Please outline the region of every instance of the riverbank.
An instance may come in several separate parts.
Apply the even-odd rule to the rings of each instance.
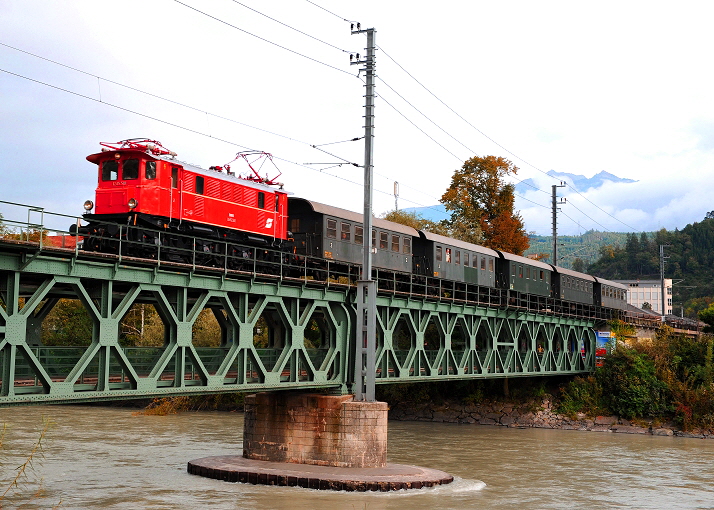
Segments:
[[[537,428],[633,434],[647,434],[661,436],[674,436],[690,438],[714,439],[714,430],[697,429],[686,431],[681,430],[671,423],[643,422],[630,421],[614,416],[603,416],[589,417],[581,413],[571,417],[555,412],[552,396],[539,397],[518,402],[487,400],[472,404],[461,404],[456,402],[432,403],[419,403],[401,402],[390,406],[389,419],[399,421],[422,421],[497,426],[516,428]]]

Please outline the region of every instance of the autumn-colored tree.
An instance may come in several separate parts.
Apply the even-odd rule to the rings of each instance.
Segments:
[[[449,231],[445,224],[426,219],[421,214],[414,212],[410,212],[402,210],[394,210],[382,215],[382,219],[383,219],[404,225],[419,230],[423,230],[442,235],[449,235]]]
[[[447,223],[453,235],[468,242],[482,244],[488,247],[520,255],[529,247],[529,240],[520,214],[514,211],[514,185],[506,183],[505,178],[509,175],[515,175],[519,169],[504,157],[490,156],[479,157],[475,156],[464,163],[461,169],[455,171],[450,185],[440,200],[451,214],[451,218]]]

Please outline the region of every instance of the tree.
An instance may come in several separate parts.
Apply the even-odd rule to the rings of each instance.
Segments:
[[[714,304],[712,304],[707,308],[698,312],[699,319],[708,325],[703,329],[703,332],[708,333],[714,333]]]
[[[573,260],[572,268],[574,271],[581,272],[581,273],[585,272],[585,264],[582,258],[575,258],[574,262]]]
[[[411,227],[418,230],[423,230],[442,235],[448,235],[450,234],[446,225],[440,222],[435,222],[424,218],[421,214],[414,212],[409,212],[402,210],[394,210],[382,215],[383,219]]]
[[[455,171],[450,185],[440,200],[451,214],[451,218],[447,222],[453,236],[468,242],[480,243],[488,247],[521,255],[530,245],[520,213],[514,212],[514,185],[505,182],[505,177],[516,174],[518,169],[508,160],[502,157],[490,156],[481,157],[475,156],[464,163],[461,169]]]
[[[5,226],[2,213],[0,213],[0,238],[3,238],[7,236],[10,232],[10,230]]]

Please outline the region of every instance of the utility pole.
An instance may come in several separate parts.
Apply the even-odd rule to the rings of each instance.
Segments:
[[[398,211],[398,206],[399,188],[399,184],[396,180],[394,183],[394,187],[395,207],[395,211]]]
[[[557,265],[557,211],[559,210],[558,205],[566,203],[567,199],[564,198],[559,201],[557,198],[557,188],[566,187],[562,180],[560,185],[552,185],[552,230],[553,244],[552,253],[553,265]]]
[[[376,350],[376,282],[372,280],[372,224],[373,166],[374,113],[375,85],[375,40],[376,30],[373,28],[362,30],[359,23],[351,25],[351,34],[367,33],[366,57],[362,61],[357,53],[355,62],[350,55],[351,65],[364,65],[359,71],[365,71],[365,127],[364,186],[363,247],[363,256],[362,277],[357,286],[357,315],[354,378],[355,401],[375,402]]]

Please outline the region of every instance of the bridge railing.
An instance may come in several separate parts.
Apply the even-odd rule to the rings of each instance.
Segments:
[[[129,225],[113,224],[113,235],[107,237],[91,236],[77,237],[67,229],[50,228],[47,224],[69,223],[78,229],[84,220],[80,217],[50,212],[31,205],[0,201],[0,210],[12,209],[13,215],[2,220],[10,231],[5,237],[19,242],[36,243],[40,252],[47,250],[71,251],[76,258],[113,257],[120,263],[148,264],[195,272],[220,272],[228,276],[275,279],[300,284],[346,287],[356,286],[362,266],[345,262],[289,253],[269,246],[259,247],[223,240],[209,240],[186,234],[179,234]],[[568,302],[555,298],[526,294],[499,288],[374,268],[372,277],[377,281],[379,294],[413,299],[446,301],[495,308],[513,309],[533,313],[546,313],[561,316],[608,321],[616,316],[613,310],[588,304]]]

